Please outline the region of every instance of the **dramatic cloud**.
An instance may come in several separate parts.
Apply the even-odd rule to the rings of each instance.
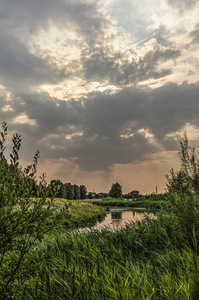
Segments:
[[[10,118],[15,127],[23,125],[34,127],[34,131],[28,139],[27,144],[32,140],[34,145],[38,145],[46,157],[56,159],[60,158],[74,160],[85,171],[107,170],[115,163],[120,164],[129,163],[135,161],[141,161],[146,155],[164,150],[167,151],[174,151],[178,145],[176,139],[167,137],[172,133],[179,131],[188,123],[197,127],[199,126],[197,114],[199,108],[198,97],[199,88],[198,84],[177,86],[173,84],[169,84],[160,88],[153,90],[142,90],[135,88],[127,88],[116,94],[112,95],[104,95],[100,93],[88,96],[89,99],[82,102],[70,101],[66,102],[52,99],[47,96],[43,100],[39,98],[36,101],[36,95],[23,95],[26,100],[23,104],[19,105],[18,112],[23,112],[15,118]],[[13,114],[8,108],[7,115]],[[30,143],[30,150],[32,146]]]
[[[105,81],[107,80],[111,83],[116,85],[116,86],[132,84],[152,78],[156,79],[170,74],[171,70],[168,68],[164,69],[158,68],[161,63],[178,58],[180,54],[180,50],[165,49],[157,45],[154,49],[145,54],[143,58],[140,58],[137,62],[135,59],[131,61],[120,53],[115,53],[114,56],[109,56],[104,52],[97,51],[87,58],[83,57],[83,64],[86,78],[95,81]]]
[[[197,24],[195,29],[190,33],[190,37],[194,38],[193,39],[192,42],[198,44],[199,42],[199,24]]]
[[[199,12],[199,1],[177,1],[163,0],[159,2],[153,0],[129,1],[115,0],[90,0],[24,1],[1,0],[0,5],[0,121],[6,120],[12,133],[18,131],[24,140],[21,155],[25,161],[29,162],[35,150],[41,149],[41,171],[49,173],[49,180],[55,177],[68,181],[88,184],[88,189],[97,188],[106,190],[113,180],[121,180],[126,189],[131,189],[130,180],[125,177],[125,169],[128,175],[132,172],[135,182],[139,182],[138,187],[149,193],[149,185],[142,187],[142,178],[147,178],[147,174],[157,173],[158,179],[172,167],[180,136],[187,129],[193,143],[199,129],[197,114],[199,106],[198,102],[199,86],[199,56],[198,52],[199,34],[198,24]],[[157,182],[163,188],[164,179]],[[155,177],[152,184],[157,184]],[[135,178],[137,172],[139,178]]]

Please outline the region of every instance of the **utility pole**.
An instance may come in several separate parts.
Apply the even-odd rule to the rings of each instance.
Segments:
[[[157,185],[156,187],[156,196],[157,194]]]

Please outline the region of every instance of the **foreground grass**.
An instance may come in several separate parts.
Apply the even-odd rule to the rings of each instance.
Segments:
[[[27,255],[23,263],[25,272],[30,276],[23,281],[20,277],[16,278],[13,288],[15,299],[88,299],[92,300],[99,299],[122,299],[126,300],[137,299],[190,299],[194,300],[198,299],[199,289],[199,258],[196,244],[196,249],[192,249],[182,241],[177,233],[174,222],[169,215],[164,215],[155,220],[146,219],[141,223],[133,224],[120,231],[112,232],[106,229],[101,231],[91,230],[87,232],[69,231],[56,231],[46,236],[42,242],[36,244]]]
[[[125,228],[115,232],[105,229],[100,231],[92,229],[87,231],[69,230],[63,228],[55,228],[53,232],[46,234],[42,240],[35,243],[26,254],[21,262],[20,270],[13,279],[5,296],[12,296],[12,299],[44,299],[97,300],[116,299],[120,300],[161,299],[198,300],[199,291],[199,196],[187,194],[180,197],[176,195],[173,199],[172,210],[159,212],[156,219],[150,219],[147,215],[142,222],[132,223]],[[9,262],[17,256],[17,251],[11,251],[5,254]],[[74,211],[78,210],[77,202]]]

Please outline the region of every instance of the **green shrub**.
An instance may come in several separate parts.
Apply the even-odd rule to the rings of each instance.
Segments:
[[[48,191],[45,185],[45,177],[43,176],[37,191],[39,197],[36,202],[31,200],[32,192],[32,183],[35,177],[39,152],[35,153],[33,164],[29,166],[23,171],[19,168],[19,152],[21,144],[21,139],[18,134],[14,135],[12,140],[13,146],[10,156],[10,162],[7,161],[4,155],[6,135],[7,135],[7,126],[5,122],[3,122],[0,134],[0,296],[5,297],[8,295],[12,296],[12,292],[15,280],[18,276],[22,282],[23,282],[28,274],[21,269],[27,253],[36,240],[41,240],[45,234],[51,230],[61,217],[52,211],[53,198],[48,203],[45,199]]]
[[[175,216],[175,222],[177,226],[177,231],[179,235],[179,239],[182,239],[184,243],[193,248],[197,249],[197,241],[199,238],[199,154],[194,147],[189,146],[188,139],[186,133],[185,133],[180,142],[180,149],[179,154],[181,161],[181,167],[179,171],[175,172],[171,168],[170,174],[166,176],[167,178],[167,188],[169,192],[169,196],[171,201],[171,205],[170,209],[171,213]]]

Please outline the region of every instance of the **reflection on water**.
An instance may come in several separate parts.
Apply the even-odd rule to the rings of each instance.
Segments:
[[[111,219],[114,220],[118,220],[122,219],[122,211],[112,211],[111,214]]]
[[[104,227],[108,227],[111,230],[118,230],[124,227],[126,227],[126,224],[133,222],[140,221],[144,218],[145,214],[146,213],[142,211],[128,210],[123,210],[119,208],[120,209],[111,209],[110,211],[102,222],[98,222],[93,228],[96,229],[100,229]],[[154,216],[151,212],[150,216],[152,217]]]

